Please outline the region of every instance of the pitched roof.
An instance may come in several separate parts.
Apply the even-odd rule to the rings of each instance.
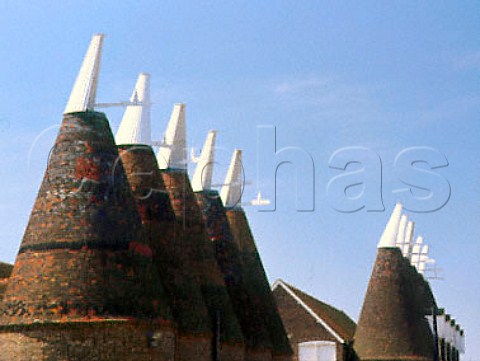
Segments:
[[[336,338],[341,342],[352,340],[355,332],[356,324],[349,316],[342,311],[335,308],[315,298],[279,279],[273,284],[272,288],[273,290],[279,286],[283,287],[291,296],[295,298],[298,303],[303,307]]]
[[[0,278],[6,278],[10,277],[11,273],[13,269],[13,265],[8,263],[0,262]]]

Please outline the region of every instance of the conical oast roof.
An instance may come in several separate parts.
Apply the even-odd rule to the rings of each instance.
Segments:
[[[161,172],[179,227],[178,237],[184,240],[184,248],[191,265],[190,269],[195,275],[201,287],[203,297],[207,306],[215,339],[214,351],[213,356],[221,359],[232,360],[243,357],[243,335],[226,288],[223,278],[215,259],[213,246],[208,240],[200,209],[197,204],[187,172],[187,166],[188,162],[186,148],[185,104],[175,104],[165,135],[164,143],[157,155],[157,159]]]
[[[242,261],[239,247],[234,241],[226,214],[218,192],[211,190],[196,192],[197,200],[202,211],[208,235],[214,246],[216,259],[224,278],[235,312],[240,323],[247,347],[246,360],[253,360],[249,354],[257,354],[261,352],[271,356],[272,343],[265,322],[265,315],[261,303],[263,299],[257,298],[256,282],[248,277],[248,271]]]
[[[163,288],[153,265],[151,248],[146,244],[139,214],[121,162],[118,158],[118,154],[108,122],[104,114],[95,112],[80,112],[65,115],[49,160],[48,166],[29,220],[3,301],[1,323],[18,323],[45,322],[65,319],[78,320],[97,318],[156,318],[167,320],[171,318]]]
[[[245,213],[241,206],[242,202],[242,192],[243,188],[242,179],[243,175],[242,166],[242,151],[237,149],[233,153],[230,165],[227,174],[224,185],[221,191],[221,198],[225,205],[225,210],[231,236],[240,253],[242,264],[242,274],[243,278],[248,285],[251,292],[250,297],[255,301],[258,311],[262,316],[271,342],[273,360],[290,360],[293,353],[281,318],[279,313],[259,254]]]
[[[247,281],[250,288],[254,293],[253,297],[256,301],[260,311],[263,315],[271,341],[273,360],[290,360],[293,353],[281,318],[272,293],[270,287],[258,250],[245,213],[240,207],[227,209],[226,213],[233,237],[240,250],[243,267],[243,276]]]
[[[202,212],[208,235],[215,248],[215,256],[222,273],[231,299],[245,338],[247,349],[246,360],[254,359],[250,354],[255,353],[256,358],[261,351],[267,358],[271,353],[271,342],[262,314],[254,296],[255,292],[244,276],[244,266],[241,259],[239,248],[234,242],[224,207],[217,191],[211,190],[214,156],[215,132],[213,131],[208,134],[197,165],[192,182],[199,206]]]
[[[212,322],[212,327],[216,330],[220,330],[220,339],[223,359],[236,359],[243,350],[243,335],[224,282],[223,276],[216,262],[213,245],[208,239],[200,210],[191,186],[187,173],[182,170],[165,169],[161,171],[179,226],[178,237],[184,240],[184,251],[187,255],[191,263],[190,269],[196,276],[201,286],[203,296],[207,306]],[[228,356],[229,344],[235,347],[231,350],[234,356]]]
[[[210,318],[199,286],[191,265],[186,256],[185,250],[189,245],[183,238],[178,236],[179,228],[176,223],[175,217],[155,156],[151,147],[144,145],[119,145],[119,151],[130,184],[132,188],[147,236],[154,255],[154,260],[161,276],[170,302],[171,309],[181,335],[196,338],[195,342],[199,343],[199,338],[207,339],[206,345],[202,355],[197,351],[196,360],[209,360],[212,334]],[[189,346],[180,345],[179,353]],[[177,343],[181,340],[177,339]]]
[[[427,306],[431,299],[426,288],[426,283],[418,277],[422,278],[403,256],[399,248],[392,247],[388,248],[379,248],[371,276],[356,330],[354,347],[358,356],[361,360],[433,360],[433,338],[427,321],[425,317],[430,311]]]

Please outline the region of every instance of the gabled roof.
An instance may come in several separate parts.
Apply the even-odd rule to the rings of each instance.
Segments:
[[[317,299],[292,286],[280,279],[278,279],[272,286],[273,292],[276,288],[281,287],[301,305],[309,314],[329,332],[330,332],[335,339],[342,343],[352,340],[355,332],[356,324],[349,316],[342,311],[335,308]]]

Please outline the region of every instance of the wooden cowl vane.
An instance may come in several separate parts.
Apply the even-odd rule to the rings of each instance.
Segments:
[[[276,305],[254,238],[245,213],[242,207],[242,182],[243,178],[242,163],[242,154],[241,150],[235,150],[233,154],[224,185],[221,191],[221,198],[226,209],[226,214],[232,236],[240,251],[243,268],[243,276],[247,281],[254,295],[252,297],[256,300],[256,304],[263,316],[270,338],[272,345],[272,357],[274,361],[287,360],[291,360],[292,354],[292,350],[281,318]]]
[[[191,272],[196,276],[201,288],[204,299],[207,306],[217,342],[214,347],[215,357],[227,360],[243,360],[244,353],[243,335],[226,288],[224,280],[216,261],[212,243],[208,240],[201,212],[197,203],[187,172],[187,162],[185,124],[185,104],[175,104],[166,132],[164,142],[157,155],[157,159],[161,172],[176,218],[179,223],[179,236],[184,242],[184,250],[191,263]]]
[[[433,336],[425,316],[431,312],[434,300],[428,285],[410,264],[409,260],[402,255],[401,249],[396,246],[396,235],[401,215],[402,206],[398,204],[395,208],[378,247],[377,257],[374,265],[356,330],[354,347],[358,356],[362,360],[433,360]]]
[[[196,360],[211,360],[212,327],[206,306],[196,278],[185,252],[187,246],[185,240],[178,234],[180,227],[177,223],[155,156],[151,147],[146,145],[134,144],[136,145],[118,145],[119,151],[128,179],[133,191],[150,246],[153,251],[153,258],[161,276],[180,335],[177,339],[178,352],[176,356],[178,360],[191,360],[191,343],[196,343]],[[200,347],[202,341],[204,345]],[[181,357],[184,353],[186,357]]]
[[[34,205],[3,300],[0,324],[6,324],[59,321],[86,321],[117,318],[157,320],[170,324],[171,316],[161,283],[152,261],[152,251],[146,242],[136,205],[114,142],[112,133],[105,115],[94,111],[103,36],[97,33],[92,39],[71,93],[59,132],[50,156],[48,166]]]
[[[196,170],[192,179],[192,186],[202,213],[209,238],[215,248],[215,256],[222,273],[238,319],[242,328],[246,344],[246,360],[271,360],[271,343],[269,334],[265,323],[260,300],[257,296],[253,286],[245,276],[246,271],[243,264],[238,246],[234,241],[223,204],[218,193],[211,188],[213,169],[216,132],[211,130],[208,134],[198,162]]]

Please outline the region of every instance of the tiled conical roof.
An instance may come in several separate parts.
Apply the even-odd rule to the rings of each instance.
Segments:
[[[234,353],[243,352],[243,336],[221,273],[215,258],[213,245],[208,239],[200,210],[186,172],[182,170],[167,169],[161,171],[175,214],[179,223],[179,232],[178,236],[184,240],[184,251],[187,255],[191,263],[190,270],[197,278],[201,286],[203,296],[209,310],[210,316],[215,329],[220,330],[220,340],[222,344],[222,350],[228,351],[228,344],[235,346]],[[214,326],[220,317],[219,327]],[[223,355],[228,359],[228,355]]]
[[[216,340],[214,348],[214,357],[220,357],[220,359],[233,360],[243,356],[244,345],[242,332],[233,308],[221,273],[215,259],[213,246],[208,240],[200,209],[197,204],[187,172],[186,131],[185,104],[176,104],[167,127],[164,142],[157,154],[157,159],[167,192],[179,226],[178,237],[183,240],[183,250],[190,262],[189,269],[199,282],[208,311]]]
[[[200,288],[185,251],[187,245],[184,238],[178,236],[179,229],[175,217],[155,156],[151,147],[144,145],[120,145],[119,151],[128,179],[133,191],[150,246],[153,250],[154,260],[161,275],[174,317],[179,328],[181,335],[188,337],[196,337],[197,344],[202,337],[207,339],[207,346],[203,356],[197,353],[196,359],[210,360],[210,343],[212,334],[210,318]],[[183,344],[182,349],[188,347]]]
[[[249,285],[250,289],[254,292],[253,296],[257,303],[259,310],[262,314],[271,340],[273,360],[287,360],[291,358],[292,350],[281,318],[272,293],[269,284],[258,250],[245,213],[243,209],[238,207],[227,209],[226,213],[233,237],[240,250],[241,257],[243,264],[243,274]]]
[[[215,249],[215,257],[223,274],[226,285],[245,338],[247,349],[246,359],[251,360],[250,353],[263,353],[268,357],[271,353],[271,342],[259,302],[262,300],[256,298],[255,284],[250,284],[245,276],[246,271],[242,261],[238,245],[234,242],[230,227],[222,201],[218,192],[211,189],[215,148],[215,131],[208,132],[193,179],[193,184],[198,203],[201,209],[209,238],[213,242]]]
[[[433,360],[433,338],[425,315],[431,312],[431,305],[433,297],[427,283],[423,279],[403,256],[399,248],[379,248],[357,326],[354,346],[358,356],[362,360]]]
[[[243,188],[242,180],[243,174],[241,161],[242,157],[242,150],[234,150],[223,188],[221,192],[221,198],[225,205],[230,234],[239,250],[242,263],[242,275],[252,293],[251,297],[255,300],[259,312],[262,316],[269,336],[272,348],[272,355],[274,360],[287,360],[291,358],[292,350],[282,321],[279,313],[259,254],[245,213],[241,206],[241,200]]]
[[[243,263],[238,245],[234,241],[226,213],[218,192],[205,190],[195,194],[203,214],[209,238],[213,243],[215,250],[215,256],[223,275],[234,309],[243,331],[247,347],[247,353],[265,352],[271,354],[272,343],[265,321],[265,307],[260,303],[264,300],[258,297],[257,290],[258,283],[248,275],[249,271]]]
[[[159,318],[167,321],[171,318],[165,295],[152,261],[152,251],[145,241],[139,214],[121,162],[118,158],[118,154],[108,122],[103,113],[91,112],[65,114],[49,159],[49,163],[29,220],[3,301],[1,323],[24,323],[50,321],[66,319],[81,320],[92,318]]]

